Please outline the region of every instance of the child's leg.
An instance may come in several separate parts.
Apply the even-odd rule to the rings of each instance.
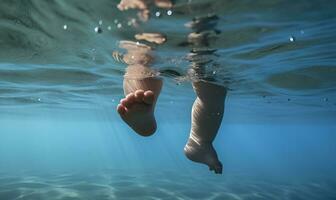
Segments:
[[[148,136],[153,134],[156,130],[156,121],[154,115],[154,108],[162,87],[162,80],[155,76],[155,73],[149,66],[152,61],[152,58],[150,54],[151,51],[149,47],[144,45],[139,45],[133,42],[127,42],[123,41],[120,46],[128,51],[124,58],[125,62],[129,65],[126,70],[124,78],[123,86],[125,98],[121,99],[120,103],[117,108],[117,110],[121,117],[134,131],[143,136]]]
[[[206,79],[211,79],[212,75],[208,76],[206,70],[207,67],[211,66],[214,50],[210,48],[211,44],[216,40],[218,32],[215,29],[219,17],[215,16],[210,16],[195,18],[187,26],[195,31],[188,35],[188,42],[192,47],[192,51],[188,57],[192,64],[191,69],[193,73],[193,76],[200,80],[193,82],[193,87],[197,97],[192,108],[192,122],[190,136],[184,150],[185,154],[190,160],[208,165],[210,169],[215,171],[215,173],[222,173],[222,165],[212,144],[217,134],[223,117],[226,92],[227,92],[225,87],[203,80]]]
[[[185,154],[190,160],[208,165],[210,170],[214,170],[216,174],[217,173],[222,173],[222,164],[218,159],[217,154],[212,144],[216,136],[220,126],[223,117],[224,109],[224,105],[226,94],[226,88],[212,83],[202,81],[198,81],[193,83],[193,87],[197,97],[193,105],[192,112],[192,122],[189,140],[188,141],[184,149]]]

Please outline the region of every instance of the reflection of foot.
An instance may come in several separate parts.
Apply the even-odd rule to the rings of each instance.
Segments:
[[[128,41],[120,41],[119,46],[119,47],[127,50],[127,53],[123,55],[122,60],[123,61],[130,66],[131,65],[139,65],[148,66],[153,62],[154,58],[152,54],[152,48],[149,46],[138,42]],[[145,67],[149,69],[151,68]]]
[[[140,34],[136,34],[135,37],[138,40],[144,40],[152,43],[161,44],[162,44],[167,41],[166,36],[162,35],[164,34],[158,33],[144,33]]]
[[[148,9],[149,5],[150,4],[154,1],[152,0],[121,0],[121,1],[118,5],[118,7],[121,11],[131,9],[136,9],[143,10]],[[154,0],[155,5],[160,8],[164,8],[167,9],[172,7],[173,5],[172,1],[170,0]]]
[[[121,0],[121,1],[117,6],[119,10],[124,11],[130,9],[135,9],[139,10],[138,15],[141,20],[145,22],[149,19],[150,15],[149,6],[154,2],[157,7],[167,9],[172,7],[173,5],[171,0]]]
[[[164,8],[167,9],[172,7],[173,5],[173,4],[171,0],[156,0],[154,1],[156,6],[160,8]]]
[[[141,90],[137,90],[134,92],[128,94],[125,98],[121,100],[119,106],[118,104],[117,110],[121,117],[132,129],[138,133],[143,136],[149,136],[153,134],[156,130],[156,122],[154,116],[154,110],[155,96],[153,91],[149,90],[145,91]]]
[[[191,138],[189,138],[189,140],[184,149],[184,154],[185,152],[186,157],[192,161],[201,163],[205,164],[209,166],[209,170],[213,171],[217,174],[221,174],[222,172],[222,165],[220,161],[218,159],[217,154],[211,143],[204,143],[200,144],[196,142]]]
[[[144,10],[148,8],[147,3],[145,0],[121,0],[121,1],[118,5],[118,9],[122,11],[125,10],[131,9],[135,9]]]
[[[119,10],[123,11],[131,9],[135,9],[139,10],[138,14],[139,18],[143,21],[147,21],[149,18],[150,10],[149,12],[148,4],[147,0],[121,0],[121,2],[117,6]]]

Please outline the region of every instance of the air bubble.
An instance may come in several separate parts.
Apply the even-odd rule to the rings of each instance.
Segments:
[[[109,26],[106,28],[110,31],[112,28],[113,27]]]
[[[122,28],[122,24],[120,23],[118,23],[117,26],[117,28],[120,28],[118,29]]]
[[[99,25],[102,25],[103,23],[103,21],[101,20],[99,20]]]
[[[158,10],[155,14],[156,17],[160,17],[161,15],[161,14]],[[167,12],[167,14],[168,14],[168,13]]]
[[[117,18],[116,20],[115,18],[114,23],[117,24],[118,22]]]
[[[293,36],[292,35],[289,39],[290,42],[295,42],[295,37]]]
[[[101,27],[95,27],[95,29],[94,29],[96,33],[102,33],[102,31]]]
[[[66,24],[64,26],[63,24],[63,29],[66,30],[68,29],[66,28],[68,28]]]
[[[215,70],[211,73],[214,75],[216,75],[217,72]]]
[[[168,10],[167,13],[168,16],[171,16],[172,15],[172,11],[170,10]]]
[[[40,102],[41,102],[41,98],[38,98],[37,101]]]

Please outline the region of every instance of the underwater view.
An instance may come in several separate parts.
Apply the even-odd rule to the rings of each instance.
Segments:
[[[1,0],[0,7],[0,200],[110,200],[114,199],[185,200],[201,199],[209,200],[336,200],[336,1],[318,0],[255,0],[95,0]]]

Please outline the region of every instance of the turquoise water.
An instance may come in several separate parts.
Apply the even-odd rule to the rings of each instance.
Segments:
[[[44,199],[75,200],[80,199],[294,199],[328,200],[336,199],[336,49],[336,20],[335,3],[331,1],[206,1],[196,0],[176,1],[170,16],[165,9],[151,8],[151,20],[136,27],[127,25],[137,16],[135,11],[120,12],[116,7],[117,1],[74,1],[2,0],[0,9],[0,200],[25,199],[33,200]],[[210,46],[217,52],[198,57],[201,61],[209,58],[214,61],[206,67],[214,82],[228,88],[224,118],[214,145],[224,166],[223,175],[212,174],[205,165],[193,163],[185,158],[183,149],[189,135],[191,119],[190,112],[195,96],[190,83],[195,78],[189,75],[191,46],[186,44],[187,35],[193,31],[184,25],[195,17],[204,16],[215,13],[219,18],[216,28],[220,33],[215,43]],[[165,44],[155,46],[156,62],[152,68],[159,72],[164,81],[164,87],[159,99],[156,110],[158,129],[155,135],[144,138],[137,135],[122,122],[115,109],[123,95],[122,84],[126,64],[112,56],[113,52],[120,56],[125,52],[117,45],[120,40],[135,40],[133,35],[140,32],[160,32],[168,36]],[[96,26],[101,29],[100,33],[95,31]]]

